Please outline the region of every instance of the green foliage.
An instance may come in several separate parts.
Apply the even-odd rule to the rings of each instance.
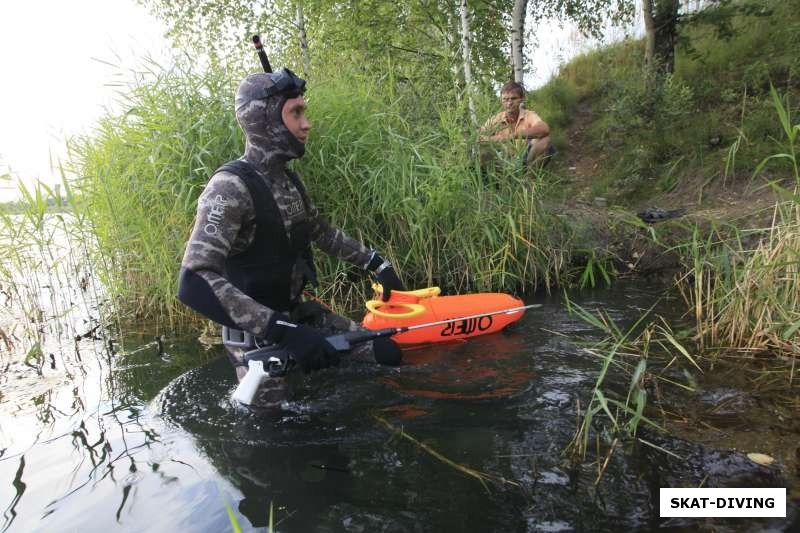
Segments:
[[[424,83],[429,90],[447,90],[455,85],[463,88],[460,2],[433,2],[429,0],[411,0],[403,2],[387,2],[383,0],[210,0],[202,2],[189,2],[172,0],[138,0],[167,25],[169,34],[180,48],[190,41],[194,49],[210,57],[212,62],[240,56],[247,38],[254,33],[260,33],[274,65],[288,65],[301,72],[310,64],[311,72],[304,73],[310,77],[332,65],[342,66],[375,76],[381,76],[383,64],[374,58],[390,58],[395,77]],[[467,2],[470,24],[473,73],[478,85],[487,88],[512,77],[512,69],[508,62],[508,48],[513,0]],[[607,20],[620,24],[633,20],[635,0],[547,0],[529,4],[526,15],[530,34],[535,22],[550,18],[573,22],[583,34],[601,37]],[[301,11],[307,51],[301,50],[299,15]]]
[[[219,165],[241,154],[242,137],[231,111],[233,88],[230,81],[241,77],[239,73],[218,69],[200,75],[183,66],[164,71],[154,64],[151,70],[133,81],[128,92],[122,95],[125,112],[119,115],[108,115],[100,120],[93,136],[72,139],[68,144],[72,169],[77,178],[73,184],[75,195],[74,209],[88,220],[95,235],[98,253],[96,264],[104,282],[120,309],[132,310],[139,316],[170,315],[177,310],[172,300],[176,290],[177,270],[191,226],[196,200],[204,183]]]
[[[774,141],[781,133],[769,94],[770,81],[794,94],[800,91],[798,72],[800,57],[795,52],[800,44],[800,0],[760,2],[756,9],[744,9],[749,3],[735,4],[724,2],[691,16],[682,16],[674,75],[649,80],[643,70],[643,44],[639,41],[627,41],[577,57],[562,68],[558,76],[539,91],[566,93],[596,114],[596,119],[589,125],[591,142],[595,151],[613,155],[593,181],[594,193],[634,201],[653,194],[653,190],[672,191],[688,180],[721,178],[726,185],[749,177],[749,171],[774,149]],[[726,39],[721,41],[714,22],[724,21]],[[784,161],[771,169],[775,172],[789,171]]]
[[[459,3],[418,0],[403,2],[388,2],[381,0],[363,0],[356,2],[343,2],[339,0],[293,0],[243,1],[215,0],[201,3],[166,0],[139,0],[168,25],[170,34],[180,46],[191,41],[196,49],[217,61],[244,55],[250,34],[261,33],[273,66],[289,66],[298,72],[304,72],[304,62],[300,48],[296,21],[297,7],[302,5],[311,71],[305,75],[312,78],[321,70],[342,66],[374,76],[384,75],[383,63],[374,58],[390,58],[394,76],[415,81],[427,80],[428,90],[450,89],[458,80],[460,51],[460,34]],[[487,3],[481,2],[470,3],[473,19],[481,22],[473,25],[473,68],[477,78],[490,81],[509,77],[510,69],[506,64],[507,18],[503,15],[511,11],[511,0]]]
[[[474,155],[477,131],[468,123],[465,106],[451,93],[426,93],[426,85],[386,78],[374,79],[353,70],[338,69],[310,86],[307,96],[313,129],[306,156],[296,164],[315,202],[333,223],[378,249],[397,263],[407,285],[417,287],[438,284],[449,290],[511,290],[558,284],[569,258],[569,231],[540,207],[538,187],[526,177],[510,172],[498,172],[496,188],[486,188],[477,170]],[[94,136],[74,139],[70,144],[75,181],[75,210],[87,219],[96,238],[101,275],[119,309],[134,312],[137,317],[184,318],[184,308],[174,299],[178,270],[201,187],[218,166],[242,153],[242,139],[231,108],[234,84],[243,74],[216,66],[201,75],[189,69],[155,70],[134,81],[125,98],[125,113],[103,117]],[[333,303],[354,306],[361,303],[368,284],[364,283],[352,294],[352,281],[364,281],[363,274],[321,254],[318,258],[321,286],[330,289],[324,296]],[[496,106],[495,98],[477,99],[481,111]]]
[[[336,0],[324,0],[305,7],[309,18],[310,53],[315,73],[336,66],[359,71],[377,78],[387,74],[386,63],[374,59],[385,58],[392,64],[391,75],[399,80],[408,80],[425,87],[427,91],[450,91],[454,85],[463,86],[463,75],[459,66],[461,61],[459,3],[418,0],[403,2],[387,2],[380,0],[368,0],[357,2],[343,2]],[[511,2],[507,0],[492,3],[470,2],[473,24],[472,55],[474,76],[486,84],[509,77],[510,71],[504,51],[507,41],[507,22],[503,14],[511,11]],[[293,35],[285,35],[287,41],[295,40]]]
[[[740,94],[745,90],[750,94],[767,94],[770,80],[782,86],[797,77],[800,60],[794,51],[800,44],[800,20],[797,15],[800,8],[798,0],[776,1],[758,2],[759,16],[752,16],[752,10],[741,10],[729,5],[717,9],[705,10],[687,23],[682,35],[682,55],[676,66],[676,73],[679,77],[696,82],[698,86],[707,90],[698,95],[707,98],[709,103],[716,103],[721,89],[733,89]],[[721,22],[728,28],[724,33],[725,39],[720,41],[719,32],[713,31],[714,25]],[[741,8],[749,4],[743,1]]]
[[[756,168],[752,176],[758,177],[764,169],[778,163],[791,168],[792,191],[774,180],[769,183],[783,199],[775,205],[771,228],[751,236],[736,228],[713,228],[705,239],[700,237],[698,228],[693,228],[692,237],[682,248],[689,273],[680,286],[694,313],[698,338],[705,347],[721,346],[758,351],[768,351],[785,355],[792,365],[786,370],[790,387],[794,378],[794,359],[800,348],[800,291],[800,194],[800,171],[798,167],[797,148],[800,124],[794,124],[789,104],[772,87],[770,96],[784,135],[782,151],[765,158]],[[757,242],[745,246],[747,238]]]
[[[529,17],[537,21],[547,18],[562,20],[568,20],[575,24],[580,32],[585,35],[590,35],[598,39],[602,37],[605,24],[609,19],[613,24],[621,25],[632,22],[635,12],[635,0],[545,0],[529,4]]]
[[[557,283],[564,259],[552,240],[562,239],[557,223],[540,208],[537,194],[526,177],[503,173],[497,176],[499,189],[487,189],[475,167],[474,152],[477,132],[464,124],[465,110],[455,101],[434,94],[423,100],[424,86],[403,85],[399,90],[376,81],[350,75],[327,79],[309,96],[311,113],[316,131],[300,166],[312,195],[331,220],[393,258],[410,286],[420,287],[435,284],[458,291],[512,289]],[[324,261],[323,278],[336,279],[342,265],[334,261]]]

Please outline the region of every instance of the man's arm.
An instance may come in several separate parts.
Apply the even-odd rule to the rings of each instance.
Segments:
[[[526,110],[521,122],[513,137],[531,139],[537,139],[548,136],[550,133],[549,125],[541,119],[535,112]]]
[[[328,254],[350,263],[362,269],[366,269],[374,251],[368,248],[361,242],[349,236],[343,230],[333,227],[320,213],[316,206],[306,197],[309,214],[312,224],[311,237],[319,249]]]
[[[479,130],[479,136],[478,138],[479,142],[484,142],[502,140],[503,118],[503,114],[502,112],[489,118]]]
[[[195,224],[182,261],[178,292],[178,297],[183,303],[216,322],[234,328],[243,330],[257,336],[263,336],[265,330],[275,312],[244,294],[223,276],[225,262],[243,224],[254,219],[252,199],[244,183],[235,175],[225,172],[214,174],[199,199]]]

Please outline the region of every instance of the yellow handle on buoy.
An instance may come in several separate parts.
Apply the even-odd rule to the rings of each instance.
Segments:
[[[394,301],[384,302],[380,300],[370,300],[366,302],[366,307],[369,311],[377,316],[385,318],[412,318],[423,314],[426,310],[424,306],[416,303],[419,299],[433,297],[439,295],[441,291],[439,287],[429,287],[410,291],[405,291],[393,290],[392,295],[398,295],[398,300]],[[390,313],[380,310],[379,308],[386,305],[393,307],[400,307],[408,309],[408,311],[396,313]],[[375,283],[371,286],[377,294],[381,294],[383,291],[382,285]],[[404,299],[412,300],[414,301],[403,301]]]
[[[441,289],[437,286],[409,291],[392,290],[392,294],[398,294],[412,296],[419,298],[427,298],[437,296],[441,293]],[[382,285],[378,283],[373,283],[372,286],[373,290],[377,293],[382,294],[383,290]]]

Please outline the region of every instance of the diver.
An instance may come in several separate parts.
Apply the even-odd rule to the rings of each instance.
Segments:
[[[178,292],[180,301],[222,326],[224,343],[240,380],[246,374],[242,355],[255,348],[275,344],[283,348],[306,373],[338,364],[339,355],[325,338],[329,335],[359,329],[355,322],[335,314],[314,300],[302,301],[304,286],[317,284],[311,242],[322,251],[373,273],[383,288],[383,300],[387,301],[392,290],[405,290],[391,263],[369,248],[328,223],[312,202],[299,176],[287,168],[289,161],[303,156],[311,125],[306,116],[305,81],[286,68],[275,72],[251,74],[240,83],[235,98],[235,114],[246,140],[244,153],[239,159],[226,163],[214,172],[198,200],[195,223],[182,260]],[[389,365],[399,365],[403,354],[390,338],[380,338],[355,347],[352,353]]]

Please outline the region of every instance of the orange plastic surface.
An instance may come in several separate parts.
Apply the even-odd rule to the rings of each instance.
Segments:
[[[362,323],[365,328],[374,330],[390,327],[402,327],[476,315],[475,318],[460,320],[452,323],[424,328],[395,335],[392,339],[402,345],[454,341],[497,332],[524,316],[522,310],[509,314],[500,314],[491,316],[481,315],[486,313],[524,306],[522,301],[507,294],[499,293],[478,293],[474,294],[420,298],[415,302],[425,307],[425,312],[412,318],[386,318],[367,313]],[[394,296],[379,309],[385,313],[392,313],[393,309],[399,314],[409,311],[405,306],[391,306]],[[409,300],[403,297],[396,299],[398,303]]]

